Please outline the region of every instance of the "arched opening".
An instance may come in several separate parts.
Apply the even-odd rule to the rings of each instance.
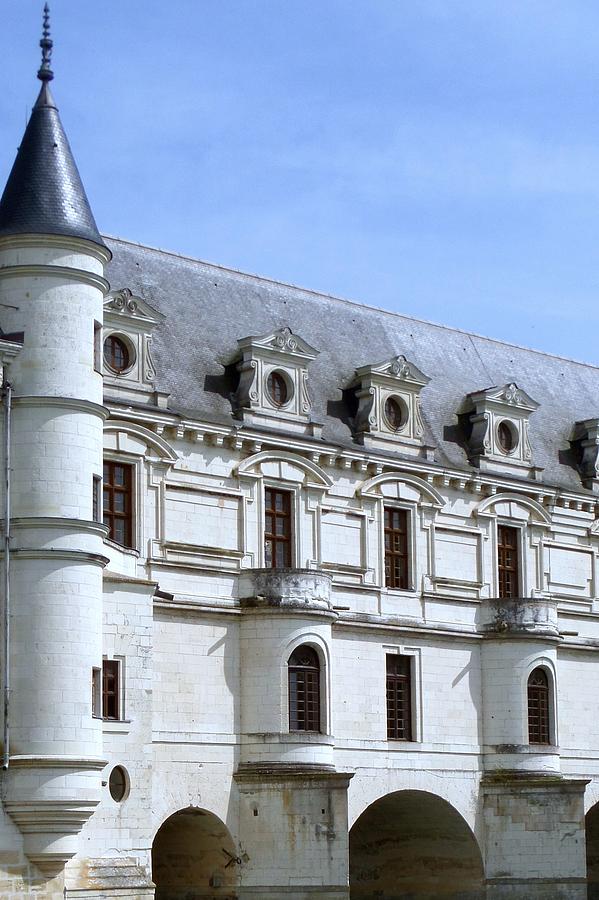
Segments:
[[[308,645],[302,645],[295,649],[289,658],[288,663],[289,731],[319,732],[321,727],[320,702],[320,662],[316,650]]]
[[[235,900],[238,875],[237,852],[229,831],[219,818],[209,812],[195,808],[189,808],[177,812],[165,821],[157,833],[152,846],[152,878],[156,886],[155,900],[214,900]]]
[[[482,858],[474,835],[460,814],[446,801],[429,793],[418,791],[402,791],[385,796],[369,806],[357,820],[350,831],[350,897],[354,900],[430,900],[481,900],[484,896],[484,882]]]
[[[549,682],[546,671],[542,667],[537,667],[530,674],[527,686],[528,710],[528,724],[529,744],[550,745],[550,705]]]
[[[596,803],[587,813],[585,819],[586,845],[587,883],[588,884],[587,893],[588,900],[599,900],[599,803]]]

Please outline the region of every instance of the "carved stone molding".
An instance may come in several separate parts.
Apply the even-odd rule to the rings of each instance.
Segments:
[[[388,447],[392,444],[421,448],[424,434],[424,426],[420,405],[420,392],[431,380],[403,355],[398,355],[381,363],[357,368],[352,387],[358,404],[353,420],[353,434],[357,442],[371,446]]]
[[[570,443],[574,452],[583,485],[595,492],[599,492],[599,419],[595,418],[576,422],[573,429],[573,433]]]
[[[500,387],[494,387],[468,394],[458,415],[464,430],[470,462],[482,469],[490,468],[503,471],[524,470],[529,474],[533,469],[533,456],[529,436],[529,417],[540,405],[513,381]]]

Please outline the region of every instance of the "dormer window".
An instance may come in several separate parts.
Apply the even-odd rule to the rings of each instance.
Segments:
[[[133,294],[129,289],[123,288],[108,295],[104,303],[104,336],[102,358],[105,390],[111,394],[127,400],[139,401],[141,394],[155,394],[154,382],[156,373],[151,351],[152,333],[157,325],[164,319],[163,315],[154,309],[142,298]]]
[[[235,361],[239,379],[236,391],[232,396],[234,416],[251,425],[265,425],[305,434],[320,435],[322,426],[313,422],[311,416],[311,402],[308,390],[308,365],[318,355],[318,351],[288,328],[284,327],[266,335],[246,337],[238,341],[239,352]]]
[[[424,429],[420,409],[420,392],[431,380],[401,354],[380,364],[364,366],[356,370],[356,375],[352,385],[357,403],[357,408],[353,423],[354,440],[364,445],[386,449],[400,445],[402,450],[420,455],[424,447],[423,441]]]
[[[533,466],[532,451],[528,435],[529,419],[539,404],[513,382],[500,387],[493,387],[468,394],[458,415],[464,430],[470,462],[483,470],[491,469],[507,472],[518,471],[522,474],[535,476],[541,471]]]

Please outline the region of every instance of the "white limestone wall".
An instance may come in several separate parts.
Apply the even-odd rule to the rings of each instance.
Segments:
[[[560,727],[557,682],[559,677],[557,658],[556,642],[547,642],[541,639],[527,640],[521,635],[511,639],[507,636],[484,640],[482,651],[483,669],[483,720],[485,764],[488,769],[502,768],[536,772],[556,773],[560,771],[559,742]],[[527,687],[530,673],[539,666],[545,670],[548,676],[550,692],[550,734],[551,746],[530,745],[528,735],[528,700]]]
[[[332,662],[331,639],[331,615],[323,615],[254,609],[246,611],[241,620],[240,638],[241,693],[240,698],[241,720],[241,758],[244,763],[262,763],[271,762],[316,765],[332,765],[332,709],[331,678]],[[321,670],[321,734],[289,733],[288,692],[288,660],[294,649],[303,644],[309,644],[318,653]]]

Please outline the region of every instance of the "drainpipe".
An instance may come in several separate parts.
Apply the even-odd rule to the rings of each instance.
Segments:
[[[9,767],[10,752],[9,711],[10,689],[10,668],[9,664],[10,642],[10,518],[11,514],[10,497],[10,458],[12,385],[4,379],[1,391],[1,396],[4,407],[4,525],[4,564],[3,568],[4,600],[2,612],[3,650],[3,670],[2,674],[3,694],[3,753],[2,768],[6,771]]]

